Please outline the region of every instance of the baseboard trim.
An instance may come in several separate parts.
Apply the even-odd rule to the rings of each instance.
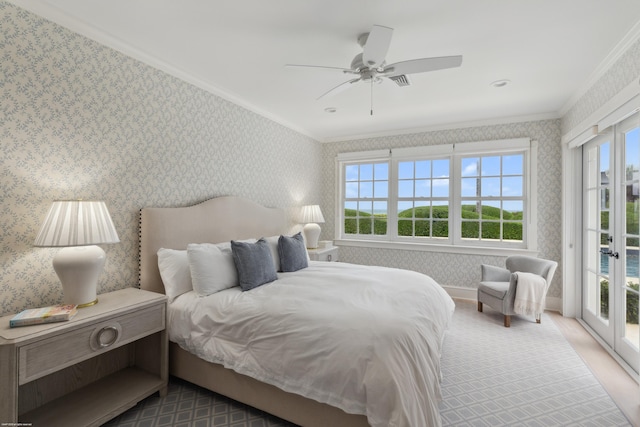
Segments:
[[[453,298],[466,300],[477,301],[477,289],[471,288],[467,288],[447,286],[443,286],[444,290]]]

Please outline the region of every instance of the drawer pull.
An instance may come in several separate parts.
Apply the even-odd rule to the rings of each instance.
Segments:
[[[100,347],[103,348],[113,345],[118,339],[119,335],[119,329],[114,326],[108,326],[104,327],[98,332],[97,337],[97,341]],[[106,342],[103,342],[102,337],[103,334],[108,332],[112,330],[113,336],[113,337],[110,341]]]

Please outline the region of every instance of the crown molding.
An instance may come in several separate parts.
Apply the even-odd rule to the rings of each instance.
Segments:
[[[640,21],[638,21],[624,37],[605,58],[591,74],[587,80],[583,84],[569,99],[559,111],[561,117],[565,116],[569,111],[606,73],[636,42],[640,41]]]

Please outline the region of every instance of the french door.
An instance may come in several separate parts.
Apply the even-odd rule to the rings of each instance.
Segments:
[[[634,116],[613,127],[611,131],[596,138],[583,146],[583,214],[583,267],[582,318],[602,339],[616,353],[637,373],[640,367],[639,343],[640,339],[638,306],[640,277],[639,251],[640,243],[640,133],[638,117]]]

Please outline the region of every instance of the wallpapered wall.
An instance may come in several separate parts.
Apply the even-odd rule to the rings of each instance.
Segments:
[[[322,148],[320,144],[291,130],[5,2],[0,2],[0,191],[0,314],[9,314],[24,308],[55,303],[61,301],[61,288],[51,265],[55,249],[33,248],[33,240],[53,199],[100,199],[106,202],[122,243],[102,246],[107,253],[107,263],[98,289],[99,293],[137,285],[139,209],[146,206],[183,206],[221,195],[240,195],[267,206],[290,207],[308,203],[319,203]]]
[[[323,158],[324,183],[323,206],[326,222],[323,228],[323,239],[329,239],[334,236],[335,222],[335,160],[338,153],[394,148],[494,140],[527,137],[538,141],[538,203],[537,207],[538,223],[538,248],[540,257],[561,261],[561,169],[560,120],[548,120],[428,132],[415,134],[357,140],[326,145]],[[492,256],[488,250],[486,255],[464,255],[448,253],[353,247],[342,246],[340,256],[342,260],[357,263],[398,267],[418,271],[429,275],[444,286],[467,288],[476,288],[480,278],[480,263],[504,266],[504,257]],[[562,274],[560,265],[548,293],[549,298],[562,298],[561,278]]]

